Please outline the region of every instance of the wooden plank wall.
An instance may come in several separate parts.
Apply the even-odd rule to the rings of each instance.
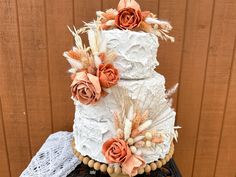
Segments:
[[[158,58],[160,65],[156,70],[166,76],[166,86],[170,87],[176,83],[181,83],[178,92],[175,96],[175,102],[174,106],[177,111],[177,124],[183,127],[179,132],[180,136],[176,148],[175,159],[184,177],[233,177],[236,173],[236,130],[236,44],[236,0],[230,0],[144,0],[138,0],[144,10],[150,10],[158,15],[162,19],[168,19],[174,27],[173,34],[177,41],[173,44],[162,41],[159,49]],[[62,56],[62,52],[72,46],[73,40],[66,27],[74,24],[78,27],[82,25],[82,21],[89,21],[95,18],[95,10],[103,10],[117,5],[118,0],[49,0],[26,0],[22,1],[12,0],[0,1],[0,127],[0,176],[9,177],[17,177],[27,165],[32,157],[38,150],[50,133],[62,130],[72,131],[74,109],[70,97],[69,87],[70,81],[67,73],[68,65]]]

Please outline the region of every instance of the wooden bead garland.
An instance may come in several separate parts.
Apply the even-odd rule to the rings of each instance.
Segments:
[[[88,156],[84,156],[79,152],[75,149],[75,144],[73,140],[72,145],[74,154],[78,157],[80,161],[87,165],[91,168],[93,168],[98,171],[99,170],[104,173],[106,172],[111,175],[112,174],[121,174],[122,172],[121,166],[120,168],[119,166],[113,167],[106,165],[108,164],[103,164],[94,160],[90,159]],[[154,171],[158,168],[160,168],[168,162],[172,157],[174,153],[174,145],[172,142],[169,153],[166,155],[164,159],[161,159],[155,162],[148,164],[143,168],[140,168],[138,172],[138,174],[149,173],[152,171]]]

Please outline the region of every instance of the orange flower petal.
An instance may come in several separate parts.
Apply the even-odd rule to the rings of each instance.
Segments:
[[[126,7],[127,1],[128,0],[120,0],[120,1],[117,8],[118,11]]]
[[[140,10],[141,11],[140,5],[134,0],[120,0],[120,1],[117,8],[118,11],[124,8],[128,8],[129,7],[135,9],[136,11]]]
[[[126,7],[130,7],[136,10],[137,11],[141,11],[140,5],[134,0],[128,0],[126,6]]]

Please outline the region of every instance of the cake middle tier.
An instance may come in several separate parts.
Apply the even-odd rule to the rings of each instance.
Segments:
[[[114,121],[114,112],[119,106],[115,104],[114,95],[110,94],[103,98],[95,105],[83,105],[76,101],[75,102],[76,108],[74,124],[73,131],[75,142],[75,147],[82,155],[91,157],[93,159],[103,163],[107,163],[102,153],[102,146],[105,141],[116,136],[116,131]],[[150,113],[155,112],[157,108],[152,105],[152,98],[158,97],[159,95],[163,95],[162,100],[159,101],[166,101],[165,96],[165,78],[161,75],[157,73],[153,73],[151,78],[140,80],[120,80],[118,85],[127,89],[129,94],[133,99],[137,99],[141,101],[142,106],[147,107],[150,111]],[[152,162],[160,158],[164,158],[169,151],[170,146],[172,139],[172,135],[174,128],[175,116],[175,112],[170,108],[167,109],[168,119],[160,122],[160,125],[158,125],[158,131],[166,132],[166,136],[164,138],[163,143],[159,144],[144,151],[143,156],[147,163]]]
[[[138,32],[126,30],[121,30],[116,29],[110,30],[102,31],[101,39],[106,41],[108,51],[112,51],[117,54],[117,58],[114,62],[114,64],[119,70],[121,79],[142,79],[147,78],[151,76],[155,68],[158,64],[157,57],[157,50],[159,46],[158,39],[155,35],[148,33],[142,32]]]

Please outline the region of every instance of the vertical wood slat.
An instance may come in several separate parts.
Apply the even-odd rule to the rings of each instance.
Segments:
[[[52,0],[48,1],[45,1],[46,5],[47,23],[47,28],[48,44],[50,75],[52,105],[53,121],[53,127],[54,131],[60,131],[64,130],[71,131],[73,123],[74,116],[74,109],[72,100],[70,98],[70,85],[71,83],[69,75],[66,71],[70,68],[66,60],[62,55],[64,51],[69,50],[73,44],[72,36],[67,27],[67,25],[71,27],[73,26],[73,0],[61,0],[59,4],[57,0]]]
[[[0,19],[1,23],[0,28],[0,71],[0,90],[2,103],[3,121],[5,128],[5,132],[7,143],[9,159],[10,168],[12,177],[19,176],[19,175],[29,161],[31,152],[29,138],[27,114],[25,103],[25,98],[23,81],[22,66],[20,47],[20,43],[18,26],[17,7],[16,1],[8,0],[4,1],[0,1]]]
[[[0,160],[1,158],[0,163],[0,174],[5,177],[9,177],[11,176],[10,171],[9,163],[6,140],[4,124],[3,123],[3,115],[2,111],[1,96],[0,98]]]
[[[158,14],[159,14],[158,18],[161,19],[166,19],[170,22],[173,27],[173,29],[171,33],[175,38],[175,42],[173,43],[168,42],[164,41],[160,41],[160,48],[158,52],[158,61],[160,62],[160,66],[156,70],[161,73],[165,76],[166,80],[166,88],[170,88],[175,84],[179,82],[181,67],[182,50],[184,38],[185,19],[186,13],[186,4],[187,4],[186,0],[176,1],[172,1],[160,0],[159,5],[159,10]],[[174,104],[174,108],[176,108],[177,98],[177,93],[173,95]]]
[[[47,42],[45,27],[45,17],[44,0],[25,0],[23,1],[18,1],[18,12],[20,29],[22,58],[23,64],[24,80],[26,95],[27,110],[28,114],[29,122],[30,137],[32,150],[32,154],[36,153],[39,149],[42,144],[51,132],[51,111],[49,83],[48,73]]]
[[[198,135],[197,143],[194,166],[193,177],[213,177],[220,136],[223,120],[226,100],[228,88],[228,84],[230,75],[230,70],[232,63],[232,52],[234,48],[234,37],[236,33],[236,13],[235,9],[236,5],[234,0],[216,0],[214,8],[214,16],[212,24],[211,37],[209,48],[208,57],[206,76],[204,88],[204,93],[202,105],[199,130]]]
[[[83,22],[89,22],[96,19],[96,11],[98,11],[102,9],[102,0],[98,1],[99,0],[90,0],[88,1],[74,0],[74,18],[75,22],[74,22],[76,27],[79,28],[83,26],[84,25]],[[82,39],[85,44],[88,45],[87,35],[86,34],[82,36]]]
[[[231,76],[229,86],[229,90],[227,100],[224,117],[223,127],[219,149],[218,157],[215,170],[215,177],[231,177],[235,175],[236,171],[234,166],[236,163],[236,140],[235,142],[236,136],[236,121],[235,117],[236,113],[236,64],[236,40],[235,38],[234,50],[234,54],[233,63],[231,71]]]
[[[158,10],[159,6],[158,8],[159,2],[161,0],[144,0],[146,1],[141,0],[137,0],[137,1],[140,5],[142,11],[149,11],[155,14],[158,14]]]
[[[213,0],[207,0],[209,1],[201,0],[197,1],[193,0],[188,0],[187,9],[185,31],[184,38],[183,53],[182,58],[179,93],[178,94],[178,109],[177,107],[178,124],[184,128],[179,131],[179,136],[178,147],[176,150],[176,158],[179,160],[177,161],[179,168],[183,171],[183,176],[190,177],[192,173],[194,157],[197,134],[199,121],[201,102],[201,96],[203,92],[203,87],[205,74],[207,55],[207,50],[209,41],[209,37],[212,17]]]
[[[102,4],[103,8],[102,6],[103,9],[102,10],[104,11],[111,8],[117,8],[118,2],[117,0],[102,0]]]

